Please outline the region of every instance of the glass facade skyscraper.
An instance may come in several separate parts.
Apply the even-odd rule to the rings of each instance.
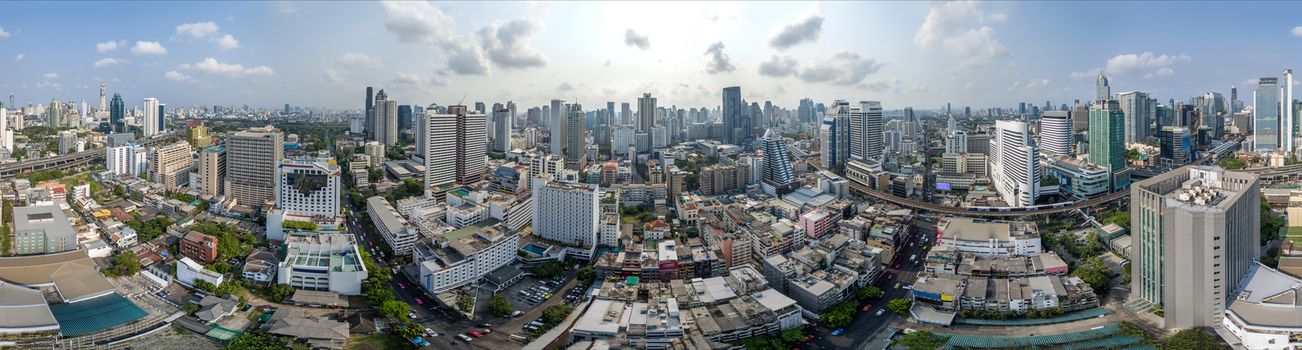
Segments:
[[[1279,148],[1280,117],[1278,77],[1261,77],[1259,81],[1254,100],[1254,151],[1273,151]]]

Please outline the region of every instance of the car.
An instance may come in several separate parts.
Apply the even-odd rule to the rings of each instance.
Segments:
[[[252,305],[250,304],[245,304],[241,309],[241,311],[245,311],[245,312],[249,311],[252,307]]]
[[[492,330],[487,328],[484,329],[480,331],[480,332],[485,335],[493,333],[492,332]]]
[[[842,328],[837,328],[830,333],[831,336],[838,336],[844,333],[844,329]]]
[[[466,342],[470,342],[473,338],[470,337],[464,334],[459,334],[458,333],[457,338],[462,340]]]
[[[911,290],[913,288],[912,285],[906,285],[902,287],[907,290]]]
[[[405,289],[405,285],[403,283],[399,282],[397,283],[400,288],[401,289]]]
[[[524,312],[519,310],[515,310],[511,315],[513,318],[522,316],[524,313]]]
[[[886,280],[888,280],[888,281],[893,279],[894,275],[893,273],[888,273]]]
[[[870,304],[864,304],[861,309],[861,311],[865,312],[869,311],[872,307],[872,305]]]
[[[487,328],[492,327],[492,325],[488,323],[483,323],[479,324],[480,327],[484,327]]]
[[[483,336],[483,334],[475,330],[471,330],[467,333],[476,338],[479,338]]]
[[[423,299],[418,297],[414,299],[418,305],[423,305],[424,303]]]
[[[409,318],[413,319],[417,318],[417,314],[413,312],[409,312],[408,314]]]
[[[892,288],[897,289],[901,288],[901,284],[897,282],[894,286],[894,287]]]
[[[879,317],[883,315],[885,310],[883,308],[882,310],[878,310],[875,315]]]
[[[902,265],[899,263],[898,263],[894,265],[895,270],[896,269],[900,269]]]

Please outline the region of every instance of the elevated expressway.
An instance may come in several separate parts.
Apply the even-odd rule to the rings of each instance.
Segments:
[[[97,160],[102,160],[106,155],[106,149],[101,147],[73,153],[47,158],[36,159],[4,164],[0,164],[0,179],[9,179],[22,173],[54,169],[64,169],[87,164]],[[157,145],[175,140],[175,134],[166,134],[152,138],[140,143],[144,146],[152,146]]]

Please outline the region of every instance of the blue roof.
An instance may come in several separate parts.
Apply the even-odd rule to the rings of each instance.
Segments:
[[[149,314],[124,297],[116,293],[111,294],[75,303],[69,303],[53,305],[50,308],[60,326],[60,330],[63,336],[70,337],[99,332],[144,318]]]

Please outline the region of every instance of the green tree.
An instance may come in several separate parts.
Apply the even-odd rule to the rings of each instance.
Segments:
[[[1204,349],[1214,349],[1223,348],[1217,340],[1210,335],[1198,329],[1185,329],[1163,340],[1159,345],[1159,349],[1163,350]]]
[[[1105,264],[1100,257],[1097,256],[1086,259],[1083,263],[1079,264],[1071,274],[1072,275],[1080,278],[1094,289],[1095,293],[1101,294],[1107,291],[1109,287],[1109,283],[1112,276],[1112,272]]]
[[[895,342],[909,350],[933,350],[938,349],[948,342],[949,337],[939,335],[923,330],[906,334]]]
[[[897,298],[889,301],[887,305],[888,310],[900,315],[907,315],[911,306],[911,301],[907,299],[903,298]]]
[[[254,332],[246,332],[232,340],[223,347],[223,350],[276,350],[285,349],[286,346],[266,333]]]
[[[275,284],[270,287],[268,293],[271,298],[273,302],[281,302],[286,299],[290,297],[294,292],[293,288],[287,284]]]
[[[804,337],[804,326],[797,326],[797,327],[785,330],[781,332],[781,339],[786,342],[796,342]]]
[[[134,251],[126,250],[114,256],[112,260],[113,268],[112,267],[113,272],[120,276],[130,276],[135,274],[141,270],[141,266],[138,258]]]
[[[572,306],[565,304],[559,304],[557,305],[550,306],[543,310],[542,317],[547,328],[549,328],[557,325],[564,321],[573,310]]]
[[[845,301],[825,310],[820,313],[820,320],[824,323],[831,327],[842,327],[849,324],[853,319],[855,308],[855,304],[849,301]]]
[[[580,281],[587,282],[592,281],[595,276],[595,269],[591,266],[585,266],[581,268],[576,272],[577,279]]]
[[[462,311],[467,312],[471,312],[475,302],[473,297],[467,294],[462,294],[458,296],[456,304],[458,308]]]
[[[399,323],[395,331],[396,335],[408,339],[423,335],[424,330],[422,326],[412,321],[408,320],[406,322]]]
[[[396,300],[389,300],[382,303],[376,310],[381,314],[396,319],[404,321],[408,319],[408,314],[411,310],[409,305],[403,302]]]
[[[193,303],[186,303],[186,304],[182,306],[182,310],[187,314],[192,314],[200,309],[200,305]]]
[[[541,278],[551,278],[562,275],[565,272],[560,262],[553,261],[534,266],[530,271],[535,275]]]
[[[193,282],[193,286],[197,289],[210,293],[215,293],[219,287],[207,281],[199,279],[195,279]]]
[[[496,294],[489,300],[489,309],[492,314],[501,317],[505,317],[510,315],[514,311],[514,307],[507,298],[500,294]]]
[[[875,299],[880,298],[884,296],[884,292],[879,288],[875,286],[869,286],[859,290],[858,294],[858,298],[861,300]]]

